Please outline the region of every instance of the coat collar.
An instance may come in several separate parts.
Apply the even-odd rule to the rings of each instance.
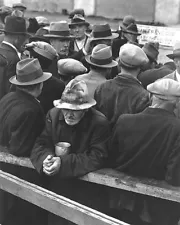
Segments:
[[[170,112],[164,109],[160,108],[147,107],[143,112],[143,113],[154,114],[154,115],[167,116],[175,117],[175,116],[174,112]]]
[[[136,78],[129,74],[119,73],[121,74],[117,74],[119,75],[114,78],[116,80],[120,80],[118,79],[122,78],[126,80],[129,80],[131,82],[136,83],[142,86],[141,82]]]

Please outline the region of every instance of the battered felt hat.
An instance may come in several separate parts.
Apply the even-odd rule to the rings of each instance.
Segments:
[[[155,62],[157,61],[157,59],[159,52],[157,48],[156,49],[156,44],[155,44],[152,42],[147,42],[149,43],[145,43],[145,44],[142,48],[142,49],[151,60]]]
[[[41,55],[46,58],[50,60],[53,60],[57,55],[57,53],[55,49],[49,44],[45,42],[41,41],[36,41],[38,42],[32,42],[26,45],[26,48],[31,50],[31,49],[40,55]]]
[[[142,66],[149,62],[149,61],[144,51],[139,47],[133,44],[127,43],[128,44],[124,44],[120,49],[119,56],[120,63],[125,66],[131,68],[141,67]]]
[[[174,59],[176,57],[180,57],[180,41],[178,41],[174,44],[173,49],[173,53],[172,54],[168,54],[167,57],[171,59]]]
[[[67,84],[60,100],[55,100],[53,103],[56,108],[65,109],[78,110],[82,110],[87,109],[95,105],[96,103],[97,102],[93,99],[89,97],[87,85],[86,85],[85,81],[81,80],[81,81],[74,79]]]
[[[0,30],[4,32],[4,33],[15,34],[21,34],[30,36],[29,32],[28,34],[27,32],[26,25],[26,21],[24,17],[11,16],[7,16],[6,19],[5,26],[3,30]]]
[[[50,24],[49,33],[50,34],[46,34],[43,36],[50,38],[58,38],[67,39],[71,39],[74,37],[70,35],[70,31],[68,23],[65,21],[60,21],[58,22],[53,22]]]
[[[24,86],[37,84],[45,81],[49,79],[52,75],[51,73],[43,72],[39,62],[38,59],[28,58],[18,62],[16,68],[16,75],[10,78],[9,80],[12,84]]]
[[[114,39],[118,37],[120,35],[116,33],[112,33],[111,28],[110,30],[110,26],[109,24],[105,24],[103,25],[94,25],[92,29],[92,32],[89,34],[87,33],[85,34],[91,38],[93,39],[91,40],[99,40],[110,39]]]
[[[75,25],[84,25],[89,26],[89,24],[81,14],[75,14],[71,21],[71,23],[69,25],[70,28],[74,26]]]
[[[122,30],[127,28],[130,24],[135,24],[136,23],[135,19],[132,15],[128,15],[124,17],[122,22],[119,26],[119,30],[121,30],[122,28]]]
[[[68,58],[64,59],[62,59],[58,60],[57,67],[58,65],[58,72],[60,75],[67,76],[75,76],[83,74],[87,72],[87,68],[79,61],[74,59]]]
[[[128,33],[136,35],[140,35],[142,34],[138,32],[137,25],[132,23],[129,25],[124,29],[123,30],[124,33]]]
[[[157,97],[161,99],[168,100],[175,100],[176,98],[180,98],[180,83],[172,79],[167,78],[163,78],[163,79],[156,80],[155,82],[148,85],[147,88],[148,91],[153,94]]]
[[[13,4],[12,8],[16,9],[17,8],[21,8],[25,10],[28,8],[23,4],[21,3],[16,3],[14,4]]]
[[[91,55],[89,55],[85,56],[85,60],[90,64],[98,67],[107,68],[111,68],[117,66],[118,64],[117,62],[113,60],[112,56],[112,52],[111,47],[104,44],[97,44],[93,49]]]

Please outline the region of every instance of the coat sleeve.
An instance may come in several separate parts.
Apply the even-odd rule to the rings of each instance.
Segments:
[[[59,173],[56,175],[61,177],[62,178],[69,178],[81,176],[86,174],[92,171],[99,169],[103,167],[108,155],[108,144],[110,135],[110,131],[109,124],[107,120],[103,119],[97,124],[94,130],[94,132],[92,136],[90,145],[89,149],[84,151],[84,153],[71,154],[67,155],[61,157],[61,165]]]
[[[31,153],[30,159],[36,170],[40,173],[42,172],[43,162],[45,158],[49,155],[53,155],[54,157],[54,146],[52,138],[52,123],[50,115],[50,111],[49,111],[46,117],[46,124],[44,129],[40,136],[38,137],[32,150]]]
[[[29,156],[36,139],[39,134],[39,129],[36,128],[37,124],[36,123],[37,113],[35,113],[31,110],[32,111],[29,110],[25,112],[20,116],[19,115],[19,119],[15,120],[14,124],[11,124],[9,132],[11,137],[10,139],[9,146],[9,152],[14,155],[19,156]]]
[[[138,113],[144,111],[144,109],[145,109],[151,105],[149,93],[145,90],[144,90],[139,97],[138,95],[137,98],[134,96],[137,100],[136,102],[135,100],[135,113]]]

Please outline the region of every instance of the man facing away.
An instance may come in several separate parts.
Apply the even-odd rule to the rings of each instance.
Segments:
[[[120,172],[124,172],[133,176],[151,178],[158,180],[165,180],[170,184],[176,186],[180,186],[180,120],[175,117],[174,111],[179,103],[180,97],[180,84],[176,81],[167,78],[158,80],[147,86],[147,90],[152,94],[152,105],[139,114],[125,114],[120,116],[114,129],[112,140],[112,157],[111,166]],[[179,204],[160,199],[123,191],[124,192],[118,191],[115,194],[111,192],[111,206],[118,211],[116,211],[116,216],[121,214],[122,210],[131,212],[125,220],[131,224],[167,225],[177,225],[180,217],[180,211]]]

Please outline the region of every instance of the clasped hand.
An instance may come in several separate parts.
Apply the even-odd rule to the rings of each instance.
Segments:
[[[60,157],[55,157],[51,155],[48,155],[44,161],[43,162],[43,172],[47,175],[51,176],[56,174],[59,170],[61,165],[61,161]]]

